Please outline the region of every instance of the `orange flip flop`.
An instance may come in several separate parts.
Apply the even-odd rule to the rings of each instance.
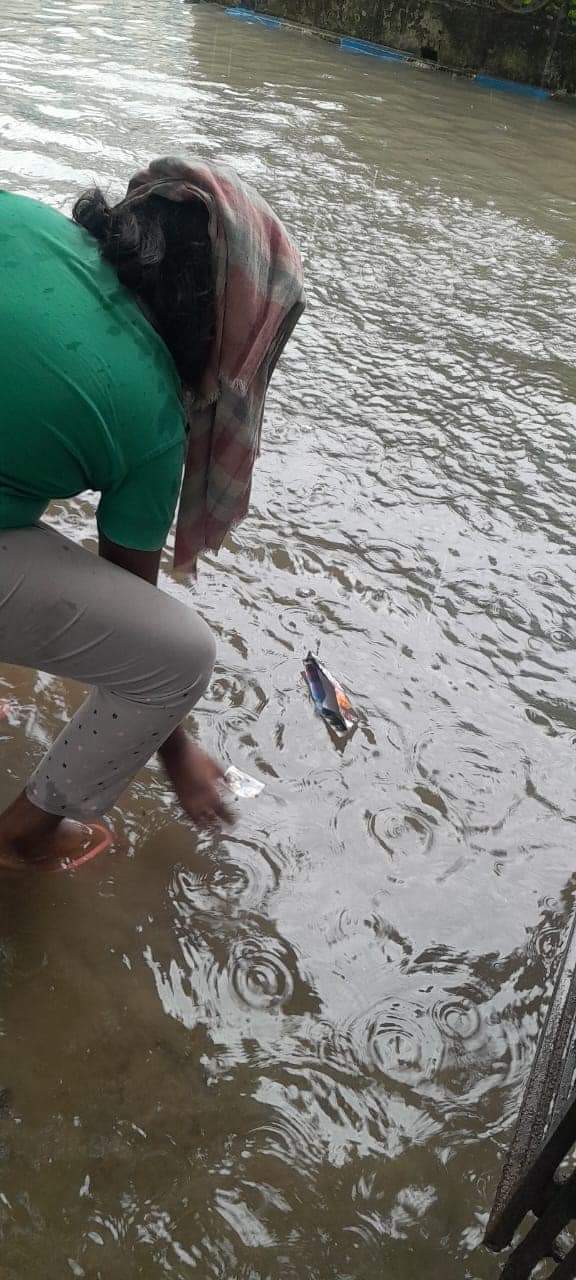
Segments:
[[[61,859],[55,865],[45,868],[53,873],[59,873],[74,870],[92,860],[104,852],[111,846],[113,839],[112,832],[102,824],[96,823],[86,823],[85,826],[93,833],[100,833],[102,838],[96,845],[81,853],[70,858]]]
[[[101,837],[93,846],[75,856],[58,859],[34,860],[27,863],[23,857],[21,865],[12,860],[0,858],[0,866],[15,871],[35,869],[53,874],[72,871],[87,863],[106,851],[113,843],[113,833],[106,827],[98,823],[83,823],[84,827],[93,834]]]

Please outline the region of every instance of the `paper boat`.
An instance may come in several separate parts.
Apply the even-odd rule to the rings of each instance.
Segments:
[[[341,685],[310,651],[304,661],[303,675],[317,710],[338,735],[343,736],[356,726],[358,717]]]

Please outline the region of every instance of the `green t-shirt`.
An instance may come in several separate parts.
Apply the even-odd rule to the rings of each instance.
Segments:
[[[113,269],[101,260],[96,240],[61,214],[28,198],[0,192],[0,529],[36,524],[51,499],[71,497],[89,489],[101,493],[97,525],[109,540],[137,550],[156,550],[162,546],[174,515],[181,479],[186,437],[179,379],[170,353],[129,292],[119,282]]]

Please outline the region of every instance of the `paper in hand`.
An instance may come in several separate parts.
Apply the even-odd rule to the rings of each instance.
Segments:
[[[233,766],[231,766],[226,770],[225,779],[226,784],[232,793],[239,799],[247,799],[256,798],[264,790],[265,784],[240,771]]]

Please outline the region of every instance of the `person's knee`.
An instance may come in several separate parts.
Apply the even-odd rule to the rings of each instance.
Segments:
[[[171,673],[174,681],[175,692],[181,701],[192,705],[200,698],[207,688],[214,669],[216,654],[216,643],[210,628],[196,615],[190,613],[183,624],[175,646],[172,660],[173,668]]]

